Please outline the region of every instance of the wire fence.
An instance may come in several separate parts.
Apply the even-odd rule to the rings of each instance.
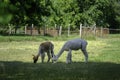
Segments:
[[[112,34],[120,34],[120,29],[109,29],[111,35]]]
[[[60,26],[60,27],[56,29],[57,28],[39,28],[32,25],[32,27],[25,26],[24,28],[18,28],[15,32],[15,29],[13,29],[9,28],[8,33],[11,34],[17,34],[32,35],[44,35],[55,36],[59,36],[63,35],[70,36],[72,35],[73,37],[73,35],[78,36],[82,37],[80,38],[85,37],[91,36],[100,37],[106,37],[110,34],[120,34],[120,29],[112,29],[100,27],[92,26],[94,27],[85,27],[81,25],[80,24],[80,28],[78,29],[70,29],[70,27],[67,28],[69,29],[62,29],[62,26]]]

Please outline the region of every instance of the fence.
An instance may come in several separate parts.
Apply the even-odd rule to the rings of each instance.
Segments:
[[[95,28],[91,27],[93,28],[89,27],[82,27],[84,28],[80,28],[80,30],[75,30],[69,31],[65,30],[67,31],[62,31],[65,35],[65,32],[68,36],[73,35],[79,35],[80,37],[91,36],[104,37],[106,37],[109,33],[109,29],[108,28],[104,28],[100,27],[102,28],[98,28],[94,27]]]
[[[77,35],[81,37],[90,36],[104,37],[108,36],[109,33],[115,33],[120,34],[120,29],[113,29],[98,27],[94,27],[96,26],[92,27],[87,27],[80,25],[80,28],[78,29],[73,30],[72,28],[71,30],[69,26],[68,29],[64,29],[63,31],[62,26],[59,27],[59,29],[53,28],[41,28],[35,27],[33,24],[32,26],[28,27],[30,26],[26,26],[22,28],[17,29],[16,33],[18,34],[33,35],[44,35],[55,36],[68,35],[66,36]],[[8,32],[10,34],[15,34],[15,29],[11,29],[10,26]]]
[[[112,34],[120,34],[120,29],[109,29],[111,35]]]
[[[31,35],[45,35],[54,36],[58,36],[58,30],[54,29],[48,29],[50,28],[44,29],[39,29],[39,32],[37,29],[33,28],[32,30],[28,29],[24,32],[27,32],[24,34]]]

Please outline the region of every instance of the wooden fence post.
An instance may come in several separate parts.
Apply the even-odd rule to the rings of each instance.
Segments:
[[[70,25],[69,23],[68,30],[68,36],[70,36]]]
[[[94,36],[96,36],[96,24],[94,24]]]
[[[101,26],[101,37],[103,37],[103,28]]]
[[[62,30],[62,26],[60,26],[59,32],[59,36],[61,36]]]
[[[27,33],[27,25],[25,25],[25,36]]]
[[[34,24],[32,24],[31,29],[31,36],[33,34],[33,30]]]
[[[82,38],[82,24],[80,24],[80,28],[79,32],[80,30],[79,35],[80,33],[80,38]]]
[[[46,24],[43,29],[44,29],[43,32],[44,37],[46,34]]]
[[[10,24],[8,24],[9,30],[9,35],[12,33]]]

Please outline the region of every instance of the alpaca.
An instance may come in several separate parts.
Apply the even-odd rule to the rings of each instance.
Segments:
[[[42,64],[44,62],[45,54],[46,51],[48,57],[48,61],[46,62],[49,62],[51,58],[52,56],[53,58],[54,53],[53,48],[54,50],[54,45],[50,42],[45,42],[40,44],[38,53],[35,57],[35,55],[33,55],[33,62],[36,63],[40,55],[41,57]],[[51,53],[51,54],[50,55],[50,53]]]
[[[77,50],[81,49],[81,50],[83,53],[85,57],[85,61],[87,64],[88,60],[88,54],[86,48],[88,43],[86,43],[88,42],[84,40],[77,38],[79,39],[75,39],[67,41],[63,46],[59,52],[56,56],[54,55],[52,59],[53,59],[54,62],[58,60],[58,59],[64,51],[68,51],[67,58],[66,59],[66,63],[71,63],[72,61],[72,52],[71,54],[72,50]]]

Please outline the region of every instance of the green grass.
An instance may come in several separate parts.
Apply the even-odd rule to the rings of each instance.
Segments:
[[[58,36],[54,37],[48,36],[25,36],[27,35],[21,36],[22,35],[17,36],[13,35],[14,36],[10,35],[12,36],[0,36],[0,42],[5,42],[18,41],[16,42],[25,41],[38,41],[36,42],[41,41],[52,41],[50,40],[55,41],[64,41],[74,38],[78,38],[79,37],[80,39],[80,36],[74,35],[67,36],[67,35]],[[93,36],[87,36],[89,37],[84,37],[84,39],[91,40],[95,40],[95,37]]]
[[[120,76],[119,78],[120,72],[120,35],[111,35],[107,38],[101,39],[102,38],[97,38],[94,40],[88,40],[88,45],[87,49],[89,53],[89,61],[86,65],[86,63],[84,63],[84,57],[81,51],[73,51],[72,54],[73,63],[69,64],[66,64],[66,58],[67,52],[64,52],[61,56],[56,64],[48,63],[46,63],[47,59],[47,56],[45,59],[45,63],[41,63],[40,57],[37,64],[34,64],[32,60],[32,54],[37,54],[39,44],[42,42],[47,41],[52,41],[55,47],[54,51],[56,55],[64,43],[65,41],[76,37],[64,37],[63,41],[62,38],[63,37],[57,37],[53,39],[51,38],[53,37],[42,37],[34,36],[35,39],[28,40],[33,37],[29,36],[19,36],[21,37],[15,36],[11,36],[12,38],[12,40],[10,41],[6,39],[9,39],[8,36],[6,38],[2,36],[0,38],[1,39],[0,46],[0,80],[120,80]],[[22,38],[22,41],[20,41],[20,38]],[[5,39],[7,41],[1,41]]]

